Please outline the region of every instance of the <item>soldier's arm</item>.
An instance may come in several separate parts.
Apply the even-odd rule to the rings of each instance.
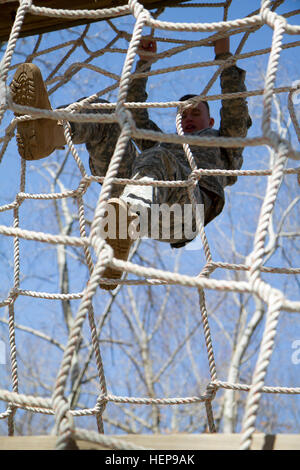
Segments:
[[[135,73],[150,71],[152,62],[150,55],[144,54],[145,51],[155,54],[156,50],[156,41],[152,38],[142,38],[138,51],[139,59],[137,63]],[[129,86],[127,97],[127,102],[146,102],[148,97],[146,89],[148,78],[149,77],[145,76],[132,80]],[[130,110],[138,128],[154,131],[161,132],[161,129],[149,117],[148,108],[131,108]],[[135,139],[135,141],[141,151],[151,148],[157,142],[141,139]]]
[[[237,98],[233,99],[226,99],[222,100],[222,107],[220,113],[221,118],[220,129],[220,135],[226,137],[246,137],[248,129],[252,123],[251,119],[249,115],[247,103],[245,98]],[[245,80],[246,71],[233,64],[222,71],[220,79],[222,94],[241,92],[246,91]],[[228,161],[228,169],[237,169],[241,168],[243,161],[242,153],[244,148],[222,148],[222,152],[224,156]],[[225,60],[233,55],[229,51],[229,38],[225,40],[220,40],[215,43],[215,47],[216,59]],[[226,182],[230,185],[236,183],[237,177],[229,177]]]
[[[105,135],[108,134],[112,135],[117,134],[116,140],[119,133],[119,125],[116,123],[108,123],[86,122],[70,122],[72,138],[75,144],[92,143],[100,143]],[[75,112],[87,114],[106,113],[110,114],[113,111],[106,109],[98,109],[84,108],[84,107]],[[109,103],[108,101],[100,98],[92,100],[92,104],[105,103]],[[87,97],[84,97],[79,100],[79,102],[85,99]]]
[[[78,123],[72,122],[71,127],[73,140],[75,144],[98,142],[99,144],[108,137],[116,141],[120,132],[119,124],[115,123],[98,123],[84,122]],[[146,90],[148,77],[141,77],[131,81],[127,95],[127,102],[145,102],[148,96]],[[138,53],[140,57],[136,67],[136,72],[143,71],[148,72],[151,67],[151,60],[149,60],[150,55],[143,55],[144,51],[151,52],[156,52],[156,42],[147,38],[143,38],[139,47]],[[138,128],[142,128],[148,130],[152,130],[161,132],[160,128],[149,118],[148,109],[130,109],[134,119]],[[136,139],[136,143],[142,151],[155,145],[155,141],[139,140]],[[79,112],[88,113],[110,113],[110,110],[93,110],[86,108],[81,108]],[[96,99],[92,103],[105,103],[108,101],[101,99]]]

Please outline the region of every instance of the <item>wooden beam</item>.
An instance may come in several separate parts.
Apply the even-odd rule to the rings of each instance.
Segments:
[[[29,13],[25,17],[20,35],[20,37],[30,36],[40,34],[57,30],[70,28],[74,26],[100,21],[99,19],[94,20],[80,19],[75,20],[62,18],[52,18],[45,16],[41,16],[33,15]],[[66,9],[77,10],[84,9],[89,10],[116,7],[127,4],[127,0],[39,0],[35,0],[34,5],[40,7],[48,7],[54,9]],[[0,42],[7,41],[9,37],[19,3],[20,2],[5,0],[0,5]],[[141,0],[141,3],[149,10],[178,4],[189,0]]]
[[[157,435],[115,435],[110,437],[118,438],[135,445],[158,450],[239,450],[241,438],[241,434],[183,434]],[[0,436],[0,450],[55,450],[56,436],[26,436],[6,437]],[[286,434],[268,435],[254,432],[251,450],[300,450],[300,436],[295,434]],[[107,450],[105,447],[85,441],[76,441],[79,450]]]

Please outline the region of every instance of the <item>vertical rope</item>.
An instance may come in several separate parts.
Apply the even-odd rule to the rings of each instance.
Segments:
[[[17,11],[15,19],[8,42],[5,52],[0,64],[0,83],[2,82],[6,83],[7,79],[8,72],[13,54],[15,49],[16,43],[27,11],[32,3],[31,0],[20,0],[20,5]],[[4,114],[6,106],[0,106],[0,125]]]
[[[248,394],[246,404],[242,427],[242,436],[240,450],[249,450],[251,445],[253,434],[255,430],[255,425],[256,415],[258,411],[263,385],[267,370],[273,350],[280,311],[282,307],[282,293],[272,293],[270,300],[269,309],[267,313],[267,317],[265,329],[255,370],[253,376],[251,388]]]
[[[9,327],[10,349],[10,358],[11,360],[13,391],[18,393],[18,375],[17,352],[15,333],[15,309],[14,307],[17,296],[14,295],[9,305]],[[20,248],[19,237],[15,236],[14,239],[14,291],[18,290],[20,286]],[[14,435],[14,416],[17,408],[11,405],[9,408],[10,414],[8,418],[8,433],[10,436]],[[25,160],[21,159],[20,193],[25,192],[25,184],[26,164]],[[14,227],[19,228],[19,207],[22,201],[19,197],[18,203],[14,209]]]

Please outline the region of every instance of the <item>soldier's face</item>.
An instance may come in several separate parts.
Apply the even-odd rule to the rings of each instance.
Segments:
[[[214,119],[210,117],[207,108],[204,103],[200,102],[197,106],[188,108],[183,112],[182,117],[182,127],[184,134],[192,133],[201,130],[212,127],[214,123]]]

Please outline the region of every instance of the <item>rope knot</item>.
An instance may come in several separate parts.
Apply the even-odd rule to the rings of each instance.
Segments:
[[[196,186],[201,178],[201,169],[194,169],[190,174],[188,180],[190,185],[194,187]]]
[[[216,383],[211,382],[207,385],[206,390],[207,400],[212,401],[215,397],[217,391],[219,387],[218,386]]]
[[[108,403],[108,398],[106,394],[102,394],[98,396],[96,404],[94,409],[96,413],[102,412],[103,406],[106,406],[107,401]]]
[[[22,205],[20,204],[24,201],[25,197],[24,193],[20,192],[17,194],[16,195],[16,203],[17,201],[18,205]]]
[[[229,58],[228,58],[224,64],[223,63],[222,69],[224,69],[224,70],[236,64],[237,61],[235,57],[233,56]]]
[[[199,275],[199,277],[208,277],[214,272],[217,267],[215,263],[213,262],[210,262],[206,263],[201,272]]]
[[[30,8],[32,5],[32,0],[23,0],[22,3],[22,7],[25,7],[26,9],[30,9]]]
[[[136,19],[142,14],[147,19],[145,20],[150,20],[150,13],[136,0],[129,0],[128,5]]]
[[[269,7],[270,6],[270,2],[271,1],[267,0],[262,5],[260,13],[263,20],[266,23],[270,26],[274,28],[276,22],[279,22],[284,24],[284,26],[287,26],[288,24],[287,20],[283,17],[274,12],[271,11]]]
[[[10,290],[8,297],[9,301],[10,299],[12,303],[16,300],[19,294],[18,292],[18,288],[14,287],[13,286]]]

